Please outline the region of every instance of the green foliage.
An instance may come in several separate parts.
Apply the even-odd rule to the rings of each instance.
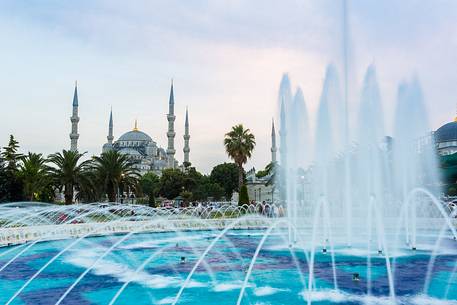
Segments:
[[[239,171],[238,178],[238,187],[241,188],[243,181],[243,166],[251,156],[254,149],[256,143],[254,135],[250,131],[249,129],[244,129],[243,124],[232,126],[232,130],[225,135],[224,141],[224,145],[227,153],[230,158],[232,158],[238,167]]]
[[[174,169],[165,169],[160,178],[152,172],[141,177],[129,158],[115,151],[110,151],[86,161],[83,160],[84,154],[65,150],[49,155],[47,159],[40,154],[30,152],[24,156],[18,153],[19,145],[12,135],[8,145],[0,152],[0,202],[19,201],[25,199],[52,202],[56,189],[64,194],[66,204],[72,204],[75,191],[77,200],[84,202],[91,202],[100,200],[107,197],[109,201],[115,201],[118,190],[135,191],[138,197],[145,196],[142,200],[155,207],[157,196],[173,199],[180,195],[185,201],[214,199],[212,200],[230,199],[234,190],[238,189],[240,173],[242,183],[244,178],[244,173],[242,166],[250,156],[255,143],[254,136],[244,129],[242,125],[234,126],[231,132],[227,134],[224,142],[229,155],[241,165],[230,163],[220,164],[213,168],[209,177],[198,172],[188,161],[184,165],[184,170]],[[242,149],[243,155],[239,154]]]
[[[211,181],[224,188],[224,194],[227,200],[230,200],[234,191],[238,189],[238,178],[239,170],[238,166],[234,163],[224,163],[215,166],[212,170],[210,176]]]
[[[184,174],[184,189],[189,191],[193,191],[198,185],[202,183],[203,179],[203,175],[199,172],[193,167],[191,167],[186,170]]]
[[[449,187],[447,191],[447,195],[452,196],[457,196],[457,188],[454,186],[450,186],[452,187]]]
[[[164,169],[161,176],[160,183],[159,194],[164,197],[168,199],[173,199],[177,197],[185,188],[185,175],[181,170],[177,169]]]
[[[101,154],[99,157],[93,157],[96,178],[99,182],[103,193],[106,193],[110,202],[114,202],[119,189],[122,190],[136,190],[140,176],[137,170],[132,166],[134,165],[127,155],[122,154],[114,150],[110,150]]]
[[[24,191],[26,198],[31,201],[36,200],[41,197],[47,198],[52,188],[49,188],[52,182],[51,177],[47,174],[46,159],[42,157],[42,154],[38,154],[29,152],[27,155],[22,158],[22,162],[19,166],[18,176],[20,177],[23,183]]]
[[[204,185],[206,191],[207,197],[210,197],[217,201],[222,199],[223,196],[224,198],[225,192],[225,191],[223,187],[216,183],[209,183]]]
[[[186,191],[182,191],[180,194],[181,198],[182,196],[183,202],[187,204],[188,203],[192,200],[192,196],[193,196],[192,192]]]
[[[8,146],[4,147],[0,155],[0,202],[4,202],[19,201],[24,199],[23,192],[23,182],[17,174],[18,169],[17,165],[20,160],[22,155],[17,152],[19,147],[18,143],[11,134]]]
[[[83,154],[73,151],[62,150],[62,153],[58,152],[49,156],[48,161],[51,165],[48,169],[49,174],[55,186],[57,186],[60,190],[64,189],[65,203],[70,204],[73,202],[74,188],[83,189],[89,188],[92,184],[89,173],[91,165],[91,160],[81,161]]]
[[[268,175],[268,171],[266,170],[260,170],[256,172],[256,177],[258,178],[262,178]]]
[[[6,166],[7,170],[14,172],[18,171],[18,164],[22,157],[22,155],[18,152],[19,146],[18,141],[15,140],[13,135],[10,135],[8,146],[4,147],[3,148],[2,157],[5,162],[6,162]]]
[[[239,198],[239,205],[248,204],[249,204],[249,198],[248,194],[247,187],[246,185],[242,185],[240,189]]]
[[[183,161],[183,165],[186,170],[191,167],[191,162],[186,162],[188,161],[184,162]]]
[[[155,206],[155,198],[158,194],[160,189],[160,179],[157,175],[152,172],[148,172],[140,178],[140,185],[142,193],[148,197],[148,204],[151,206]]]

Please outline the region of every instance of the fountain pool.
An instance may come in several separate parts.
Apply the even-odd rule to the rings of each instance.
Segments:
[[[220,234],[221,230],[207,230],[133,234],[128,238],[123,234],[84,238],[52,262],[11,301],[15,293],[38,271],[61,251],[73,243],[75,239],[54,240],[37,243],[19,256],[0,272],[0,303],[23,304],[55,304],[75,282],[79,281],[60,303],[63,304],[132,304],[132,300],[137,304],[187,304],[236,304],[254,254],[264,236],[266,229],[229,229],[212,247],[189,281],[184,281],[203,253]],[[332,256],[328,253],[323,253],[322,248],[316,249],[313,269],[314,277],[312,291],[308,289],[310,249],[304,244],[297,243],[290,249],[285,228],[273,230],[259,251],[243,295],[242,304],[304,304],[310,300],[313,304],[389,304],[389,286],[385,258],[372,250],[369,270],[367,266],[367,244],[354,244],[350,247],[341,246],[333,248],[336,264],[336,290],[332,266]],[[431,251],[400,248],[390,254],[393,264],[396,304],[457,304],[457,245],[448,235],[443,240],[431,274],[431,283],[425,295],[424,288]],[[24,249],[28,244],[3,247],[0,251],[0,267],[4,265]],[[179,300],[175,297],[186,282]],[[83,278],[79,277],[90,268]],[[358,274],[358,280],[354,279],[354,274]]]

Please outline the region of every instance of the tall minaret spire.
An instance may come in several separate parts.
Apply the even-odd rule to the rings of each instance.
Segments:
[[[112,145],[114,137],[113,136],[113,124],[112,107],[110,111],[109,125],[109,129],[107,138],[109,146],[110,145]]]
[[[168,125],[168,130],[167,135],[168,141],[168,145],[166,153],[167,153],[167,164],[168,168],[174,168],[175,163],[174,160],[175,149],[174,146],[174,139],[175,135],[174,126],[175,117],[174,112],[174,100],[173,83],[173,79],[171,82],[170,96],[169,99],[169,111],[167,115]]]
[[[277,160],[276,155],[277,150],[276,143],[276,135],[274,123],[274,119],[272,119],[272,123],[271,140],[271,161],[273,164],[276,163]]]
[[[76,151],[78,150],[77,143],[79,137],[78,130],[78,123],[80,119],[78,116],[78,97],[77,86],[77,82],[75,82],[75,87],[73,101],[72,108],[73,106],[72,114],[71,118],[70,118],[72,126],[71,125],[71,130],[70,137],[71,143],[70,150],[72,151]]]
[[[102,153],[104,153],[112,150],[113,148],[113,138],[114,140],[113,133],[113,122],[112,107],[110,111],[109,124],[107,140],[108,142],[103,145],[102,149]]]
[[[184,146],[183,150],[184,154],[184,163],[189,163],[189,153],[190,151],[189,142],[190,137],[189,130],[188,111],[187,107],[186,109],[185,124],[185,132],[183,137],[184,139]]]

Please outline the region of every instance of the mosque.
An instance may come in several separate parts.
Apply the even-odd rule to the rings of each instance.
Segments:
[[[113,126],[113,115],[111,110],[109,119],[107,141],[102,147],[102,152],[113,150],[128,156],[134,163],[134,167],[142,174],[149,172],[153,172],[160,176],[163,169],[170,168],[181,168],[186,164],[190,164],[189,159],[190,150],[189,145],[190,134],[189,129],[188,110],[186,108],[184,142],[184,158],[182,166],[175,158],[175,135],[174,124],[176,117],[174,113],[174,91],[172,82],[171,86],[168,106],[169,110],[167,115],[168,127],[167,136],[168,142],[168,146],[166,150],[158,145],[149,135],[144,132],[139,130],[136,121],[133,130],[123,133],[114,143]],[[79,102],[78,97],[77,84],[75,87],[73,101],[73,112],[70,120],[72,126],[70,136],[71,143],[70,150],[74,151],[78,151],[78,141],[79,137],[78,130],[78,124],[80,119],[78,115]]]

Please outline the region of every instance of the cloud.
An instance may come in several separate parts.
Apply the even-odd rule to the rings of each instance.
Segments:
[[[311,126],[314,121],[326,64],[331,61],[339,66],[341,59],[341,4],[332,0],[312,2],[294,0],[286,1],[136,1],[134,5],[124,1],[35,1],[21,2],[9,0],[0,2],[0,32],[5,42],[0,50],[0,59],[2,66],[0,98],[2,110],[9,112],[0,122],[0,142],[5,143],[10,132],[17,136],[24,149],[50,153],[69,146],[71,103],[74,79],[78,79],[80,86],[80,147],[92,154],[98,154],[106,138],[109,107],[113,106],[116,137],[132,128],[134,119],[138,119],[140,127],[162,146],[166,145],[166,117],[170,78],[175,78],[177,159],[182,160],[184,108],[189,105],[191,129],[191,162],[206,173],[216,164],[227,160],[222,144],[223,135],[236,123],[243,123],[255,133],[258,144],[252,160],[246,165],[262,169],[269,160],[270,117],[276,116],[276,101],[280,78],[283,72],[289,72],[293,87],[301,86],[310,112]],[[351,114],[356,116],[360,85],[365,68],[374,60],[377,66],[387,122],[393,117],[398,82],[416,73],[423,84],[434,128],[451,119],[457,93],[455,70],[453,63],[457,62],[456,5],[453,1],[408,1],[350,1],[351,33]]]

